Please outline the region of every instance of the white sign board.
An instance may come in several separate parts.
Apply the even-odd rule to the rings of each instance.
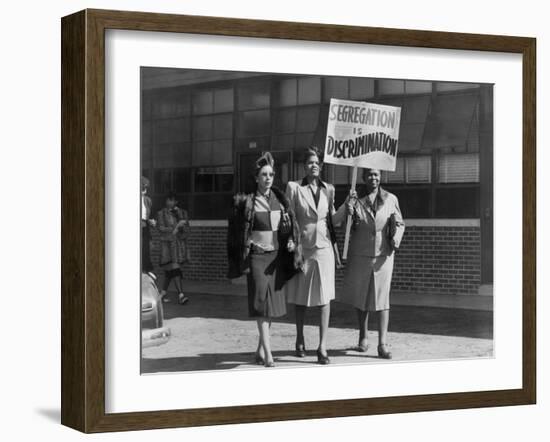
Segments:
[[[324,157],[324,162],[334,164],[384,170],[395,171],[398,146],[401,107],[397,107],[364,102],[335,99],[331,99],[330,103]]]

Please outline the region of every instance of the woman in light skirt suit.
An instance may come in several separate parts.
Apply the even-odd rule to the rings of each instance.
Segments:
[[[343,290],[338,300],[350,304],[356,308],[358,321],[359,333],[358,351],[368,352],[367,330],[369,311],[379,312],[379,335],[377,351],[380,358],[391,359],[392,355],[387,346],[387,336],[390,304],[389,297],[394,261],[394,251],[399,247],[405,228],[397,197],[380,187],[380,169],[363,169],[362,176],[366,186],[366,194],[358,199],[356,191],[352,191],[344,204],[339,208],[335,219],[340,220],[345,212],[352,215],[354,221],[350,240],[349,255],[344,278]]]
[[[297,333],[295,350],[298,357],[305,357],[304,323],[306,308],[316,306],[320,307],[320,335],[317,353],[317,359],[320,364],[326,364],[330,362],[327,352],[326,344],[330,313],[330,302],[335,296],[335,258],[331,233],[331,216],[334,211],[334,186],[323,182],[320,178],[322,165],[319,151],[313,147],[306,150],[304,157],[304,166],[305,176],[301,181],[289,182],[287,186],[286,194],[292,210],[295,214],[300,233],[300,243],[304,260],[303,271],[296,274],[287,284],[287,301],[295,305],[296,327]]]

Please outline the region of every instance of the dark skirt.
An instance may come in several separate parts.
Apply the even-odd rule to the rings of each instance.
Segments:
[[[250,254],[250,271],[247,275],[248,301],[249,317],[279,317],[286,314],[286,305],[285,294],[282,288],[281,272],[280,267],[280,255],[275,251],[271,252],[258,254],[254,253]]]

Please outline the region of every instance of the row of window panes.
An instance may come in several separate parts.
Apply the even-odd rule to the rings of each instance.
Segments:
[[[163,168],[154,170],[153,183],[153,193],[157,195],[163,195],[169,192],[184,193],[192,192],[192,182],[194,179],[194,192],[232,192],[234,184],[234,175],[233,171],[218,173],[214,170],[204,171],[195,168],[194,174],[191,168]]]
[[[479,203],[479,185],[469,185],[436,188],[434,194],[429,186],[425,186],[421,187],[403,186],[395,184],[393,185],[388,184],[387,188],[398,197],[401,211],[405,219],[413,218],[448,218],[452,219],[469,218],[479,218],[480,214]],[[338,186],[336,193],[336,206],[338,207],[345,199],[349,191],[348,186]]]
[[[153,166],[157,168],[176,167],[184,167],[190,164],[201,166],[232,165],[233,159],[232,139],[210,140],[179,144],[165,144],[157,146],[155,153]],[[439,156],[437,164],[438,183],[462,183],[479,182],[479,153],[465,153],[463,154],[443,154]],[[381,183],[430,183],[432,174],[432,159],[430,155],[397,157],[396,170],[392,172],[382,171]],[[286,136],[282,139],[274,138],[274,151],[304,148],[312,144],[315,133],[306,133]],[[327,165],[332,174],[327,177],[335,184],[350,184],[351,167]],[[151,145],[144,145],[142,158],[143,163],[147,168],[150,164]],[[259,151],[269,149],[269,146],[257,146],[253,147]],[[299,158],[295,163],[299,164]]]
[[[469,153],[465,154],[443,154],[438,157],[437,166],[438,183],[470,183],[479,182],[479,154],[475,153]],[[382,181],[388,183],[430,183],[432,174],[432,160],[430,155],[418,156],[402,157],[397,159],[396,170],[393,172],[383,172]]]
[[[442,155],[439,159],[439,183],[468,183],[479,182],[479,158],[477,154],[462,154],[458,155]],[[382,182],[386,184],[395,184],[400,183],[419,184],[431,182],[431,156],[399,157],[395,172],[382,172]],[[189,168],[169,168],[165,166],[165,168],[156,168],[154,174],[154,193],[162,193],[172,189],[178,192],[190,192],[191,173]],[[195,192],[228,191],[233,188],[233,172],[224,170],[196,169],[195,174]],[[327,165],[327,172],[325,178],[335,184],[349,184],[352,169],[348,167]],[[303,169],[300,161],[294,161],[293,168],[293,174],[296,180],[303,175]]]
[[[378,85],[378,95],[383,96],[431,93],[433,83],[429,81],[420,81],[360,78],[334,77],[305,77],[281,79],[277,82],[278,86],[276,90],[276,106],[281,107],[297,106],[330,102],[331,98],[358,100],[363,100],[375,97],[375,80]],[[186,93],[175,95],[163,95],[145,102],[144,106],[151,106],[150,112],[153,118],[163,118],[189,116],[192,110],[194,115],[202,115],[231,112],[235,109],[234,96],[234,89],[232,87],[221,89],[197,90],[190,95]],[[266,80],[241,83],[237,87],[238,110],[266,109],[271,107],[271,81]],[[476,84],[437,82],[434,89],[438,92],[456,91],[480,87]],[[321,81],[324,81],[323,97],[321,97]]]
[[[156,121],[153,127],[148,121],[143,125],[142,136],[143,143],[156,144],[186,142],[191,140],[191,134],[194,141],[224,139],[233,138],[233,114],[221,114],[192,118],[182,118]],[[276,113],[274,124],[274,134],[290,134],[316,131],[319,127],[319,106],[308,106],[304,107],[281,110]],[[271,110],[260,110],[258,111],[247,111],[238,113],[238,134],[239,138],[266,136],[271,135]]]
[[[478,150],[477,129],[477,120],[471,116],[476,97],[472,97],[468,106],[448,106],[452,109],[463,109],[464,116],[460,118],[456,114],[453,119],[438,121],[439,126],[444,126],[445,130],[433,129],[433,124],[425,131],[424,129],[428,107],[425,100],[417,103],[415,99],[407,100],[403,104],[401,136],[404,150],[418,149],[425,133],[427,147],[435,144],[439,146],[455,145],[450,151],[463,150],[474,152]],[[238,112],[237,137],[242,138],[250,138],[268,136],[272,133],[276,136],[323,131],[326,123],[326,108],[313,105],[281,109],[274,111],[274,121],[272,122],[272,112],[270,109]],[[233,138],[233,113],[196,117],[192,119],[184,118],[155,121],[153,128],[150,122],[144,122],[142,133],[143,142],[155,144],[185,142],[190,141],[192,132],[192,139],[200,141]]]
[[[459,154],[441,155],[438,160],[438,183],[472,183],[479,182],[479,156],[476,152],[475,153]],[[426,183],[431,183],[432,169],[432,158],[428,155],[417,156],[401,157],[397,159],[396,166],[396,170],[392,172],[386,171],[382,171],[381,182],[390,184],[399,183],[419,184]],[[343,166],[333,166],[329,166],[331,171],[328,175],[327,178],[332,180],[334,184],[350,184],[352,168]],[[361,176],[357,178],[361,183]]]

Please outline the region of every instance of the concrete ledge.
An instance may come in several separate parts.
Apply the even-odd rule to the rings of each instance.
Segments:
[[[406,227],[480,227],[480,219],[405,219],[405,223]],[[227,227],[227,220],[190,220],[190,225],[196,227]]]
[[[406,227],[480,227],[480,219],[405,219],[404,221]]]
[[[420,306],[428,307],[447,308],[488,311],[493,311],[493,297],[485,295],[458,295],[436,294],[420,294],[397,292],[392,292],[391,297],[391,305],[397,305]]]

